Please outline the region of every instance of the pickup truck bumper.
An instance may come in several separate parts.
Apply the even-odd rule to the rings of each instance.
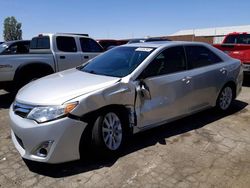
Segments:
[[[246,73],[250,74],[250,63],[245,63],[243,62],[242,64],[243,68],[243,72]]]
[[[0,89],[4,89],[9,88],[11,87],[12,83],[11,81],[4,81],[0,82]]]

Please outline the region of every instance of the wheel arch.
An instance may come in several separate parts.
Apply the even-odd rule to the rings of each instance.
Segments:
[[[117,104],[113,104],[105,106],[104,106],[96,110],[90,112],[84,115],[80,118],[82,122],[83,121],[88,123],[88,124],[93,122],[90,121],[98,117],[98,115],[103,114],[105,112],[111,111],[115,112],[119,112],[126,116],[126,114],[128,118],[129,114],[129,108],[123,105]]]
[[[41,62],[28,62],[30,63],[26,63],[21,65],[16,69],[14,77],[14,81],[18,79],[25,71],[31,71],[29,70],[36,71],[38,70],[45,73],[43,74],[46,75],[51,74],[55,72],[53,68],[48,64]]]
[[[231,80],[232,81],[229,81],[223,85],[223,86],[220,91],[221,92],[223,88],[227,86],[231,86],[233,90],[233,99],[237,98],[236,97],[236,91],[237,87],[235,82]]]
[[[124,117],[127,121],[128,125],[126,127],[130,134],[132,130],[132,127],[128,124],[130,124],[130,108],[124,105],[116,104],[112,104],[100,108],[96,110],[90,112],[78,118],[79,119],[82,121],[87,123],[87,125],[85,129],[82,134],[79,145],[79,150],[80,156],[84,156],[83,149],[84,148],[92,150],[89,148],[91,144],[90,142],[91,138],[91,134],[94,123],[98,116],[106,112],[112,111],[115,112],[119,112],[123,114],[123,119]],[[77,117],[72,117],[75,118]]]

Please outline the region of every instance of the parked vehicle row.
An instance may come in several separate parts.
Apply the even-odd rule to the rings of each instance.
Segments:
[[[162,41],[172,41],[170,39],[157,37],[150,37],[146,38],[140,38],[130,39],[128,42],[128,44],[133,43],[140,43],[147,42]]]
[[[3,43],[0,48],[0,88],[4,89],[8,91],[16,91],[24,85],[32,80],[57,72],[78,66],[86,62],[99,54],[103,52],[103,48],[94,40],[84,35],[70,34],[41,34],[32,39],[31,42],[27,41],[18,41]],[[29,42],[30,44],[30,52],[29,49]]]
[[[105,51],[117,46],[123,45],[127,43],[128,43],[129,40],[125,40],[124,38],[124,40],[120,40],[106,39],[100,39],[96,41],[103,47]]]
[[[232,58],[208,44],[183,42],[150,42],[129,44],[114,48],[78,67],[41,78],[26,85],[19,91],[14,102],[10,108],[11,134],[14,145],[23,158],[35,161],[50,163],[57,163],[79,159],[84,153],[84,148],[81,140],[88,139],[92,147],[98,152],[105,155],[110,155],[120,151],[127,135],[140,132],[215,106],[221,111],[225,111],[229,109],[232,102],[240,92],[243,79],[242,69],[240,61]],[[91,39],[79,37],[77,42],[68,36],[57,36],[43,35],[32,40],[31,49],[40,49],[44,55],[44,59],[48,59],[52,56],[62,62],[54,64],[58,71],[60,66],[67,67],[68,63],[74,63],[75,58],[70,55],[76,52],[80,53],[81,60],[85,60],[80,39],[84,40]],[[67,40],[66,45],[60,46],[61,39]],[[70,56],[58,50],[69,52]]]
[[[121,40],[105,39],[101,39],[96,41],[103,47],[105,51],[113,48],[114,47],[126,44],[135,43],[151,42],[156,41],[170,41],[169,39],[160,37],[145,37],[147,38],[142,38],[126,39]]]

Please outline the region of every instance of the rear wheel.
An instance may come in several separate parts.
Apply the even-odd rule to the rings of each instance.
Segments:
[[[234,93],[233,89],[230,85],[226,85],[221,91],[218,97],[217,101],[217,105],[216,105],[219,110],[222,111],[227,111],[230,107],[234,98]]]

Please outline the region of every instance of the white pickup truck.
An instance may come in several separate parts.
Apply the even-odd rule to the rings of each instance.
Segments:
[[[75,67],[82,64],[103,52],[103,48],[94,40],[85,35],[77,34],[41,34],[31,40],[29,53],[4,53],[5,49],[4,48],[8,49],[8,43],[5,43],[4,46],[0,46],[0,89],[4,89],[8,91],[17,91],[21,87],[32,80],[45,76],[52,73]]]

